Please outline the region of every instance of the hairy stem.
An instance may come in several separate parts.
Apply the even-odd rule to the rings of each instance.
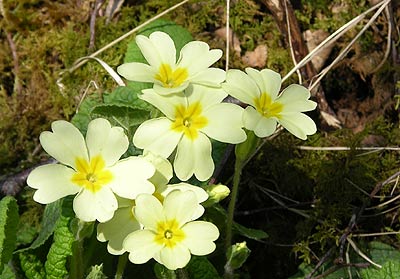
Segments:
[[[231,247],[232,241],[233,220],[236,202],[237,199],[240,180],[242,170],[243,162],[240,158],[236,157],[234,173],[232,190],[231,191],[231,196],[230,201],[228,207],[228,211],[226,227],[226,252]],[[228,261],[225,267],[225,278],[233,278],[233,270]]]
[[[123,253],[125,254],[119,256],[118,261],[117,270],[114,278],[117,279],[122,279],[125,268],[128,259],[128,255],[127,253]]]

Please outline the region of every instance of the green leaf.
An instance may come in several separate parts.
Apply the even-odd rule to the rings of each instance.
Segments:
[[[86,133],[88,124],[92,119],[90,113],[93,107],[97,105],[102,104],[103,102],[98,96],[94,96],[92,95],[84,99],[79,108],[79,111],[73,117],[71,121],[72,124],[74,125],[84,134]]]
[[[91,112],[92,117],[96,118],[100,117],[108,119],[112,125],[116,125],[121,126],[127,129],[131,127],[140,125],[143,122],[149,118],[149,112],[144,110],[136,109],[129,106],[122,105],[106,104],[102,104],[104,105],[99,105],[93,108]]]
[[[382,265],[383,264],[390,260],[392,261],[396,261],[400,262],[400,251],[397,250],[393,247],[387,244],[381,242],[375,241],[373,241],[368,244],[369,248],[369,252],[371,260],[377,263]]]
[[[26,278],[31,279],[42,279],[46,278],[46,275],[45,270],[43,264],[36,254],[33,253],[33,249],[28,251],[22,252],[18,254],[20,262],[21,268],[25,274]]]
[[[11,196],[7,196],[2,198],[0,202],[0,274],[2,273],[4,266],[11,258],[16,245],[16,234],[19,220],[18,207],[16,200]]]
[[[193,38],[189,31],[182,27],[171,21],[161,20],[156,20],[148,25],[137,34],[148,36],[152,33],[156,31],[161,31],[169,34],[173,41],[174,41],[178,56],[181,49],[184,45],[193,40]],[[147,63],[135,41],[133,40],[128,46],[125,58],[123,63],[134,62]]]
[[[86,277],[86,279],[107,279],[107,277],[103,272],[103,265],[101,264],[99,265],[92,266],[89,273]]]
[[[50,248],[45,265],[46,274],[48,279],[55,279],[64,278],[68,273],[66,265],[68,257],[72,255],[72,246],[75,238],[69,227],[70,222],[74,217],[74,213],[72,209],[72,199],[66,198],[63,201],[61,214],[56,224],[54,232],[53,242]]]
[[[314,266],[304,263],[303,263],[298,267],[299,271],[295,274],[287,279],[303,279],[308,275],[314,270]],[[348,268],[343,267],[323,277],[325,279],[338,279],[349,278],[349,272]],[[314,276],[320,275],[322,274],[328,270],[333,267],[331,263],[324,263],[319,269],[315,274],[314,272]],[[355,278],[360,278],[356,276],[356,268],[350,268],[350,271],[354,279]]]
[[[210,263],[206,257],[192,256],[192,257],[185,269],[187,270],[190,279],[217,279],[221,278],[218,273],[214,266]]]
[[[129,82],[127,87],[118,87],[111,93],[106,93],[103,95],[104,103],[107,104],[122,105],[131,107],[131,108],[143,110],[151,111],[155,108],[146,102],[138,98],[138,94],[139,95],[143,89],[151,88],[151,86],[143,83],[139,83]]]
[[[5,265],[2,273],[0,273],[0,278],[3,279],[15,279],[16,277],[14,273],[10,267],[9,265]]]
[[[400,276],[400,262],[398,261],[394,261],[390,260],[385,263],[380,269],[373,267],[368,268],[361,271],[361,278],[366,279],[388,279],[399,278]]]
[[[212,223],[217,224],[219,228],[223,231],[224,229],[224,224],[226,221],[227,215],[226,211],[223,207],[218,204],[215,204],[210,207],[207,208],[207,215],[211,220]],[[267,233],[261,230],[256,229],[248,228],[235,222],[233,224],[233,228],[234,232],[253,240],[260,240],[264,239],[268,237]]]
[[[46,241],[53,233],[57,222],[60,216],[62,207],[62,200],[59,200],[54,202],[47,205],[46,205],[43,216],[41,227],[41,229],[38,236],[35,240],[29,247],[22,249],[21,249],[16,252],[22,252],[28,250],[35,249],[43,245]]]
[[[268,237],[268,234],[265,232],[261,230],[244,227],[244,226],[237,223],[233,223],[233,228],[237,233],[250,239],[256,240],[260,240],[264,239]]]

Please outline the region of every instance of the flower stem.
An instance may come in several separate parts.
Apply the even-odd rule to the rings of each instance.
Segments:
[[[234,173],[232,190],[231,191],[231,196],[230,201],[228,207],[228,211],[226,229],[226,242],[225,246],[227,251],[229,250],[232,244],[232,237],[233,221],[235,208],[238,192],[243,163],[243,162],[240,158],[236,157]],[[233,278],[233,270],[228,261],[225,267],[225,278]]]
[[[83,239],[78,239],[73,243],[72,248],[72,252],[73,256],[71,257],[71,261],[69,278],[72,279],[76,279],[83,278],[84,274],[83,259]]]
[[[234,271],[231,265],[229,251],[231,251],[232,241],[233,220],[234,216],[235,207],[237,199],[240,181],[241,176],[243,167],[246,165],[248,159],[253,153],[256,149],[259,144],[259,138],[252,131],[248,131],[246,141],[236,145],[235,150],[235,157],[236,155],[233,181],[233,185],[231,191],[231,196],[228,208],[226,228],[226,242],[225,246],[227,255],[227,261],[225,265],[225,271],[224,278],[233,279],[234,277]]]
[[[122,279],[125,268],[128,258],[128,254],[126,253],[122,254],[124,255],[120,255],[118,259],[117,270],[114,278],[117,279]]]

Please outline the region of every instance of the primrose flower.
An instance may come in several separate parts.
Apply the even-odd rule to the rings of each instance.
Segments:
[[[166,159],[158,155],[152,153],[148,151],[145,151],[142,157],[152,163],[156,170],[153,176],[149,180],[155,187],[155,192],[152,194],[161,202],[163,202],[166,196],[171,192],[175,190],[179,190],[183,192],[187,191],[191,191],[195,193],[198,203],[201,203],[205,202],[209,197],[209,193],[201,187],[188,184],[183,182],[175,184],[168,184],[169,180],[173,177],[173,171],[171,163]],[[203,215],[204,211],[204,207],[200,204],[198,204],[198,208],[192,217],[193,220],[198,218]]]
[[[122,255],[125,251],[122,245],[127,235],[141,228],[133,213],[135,206],[135,201],[133,200],[118,198],[118,207],[112,219],[104,223],[99,223],[97,227],[97,239],[102,242],[108,241],[107,249],[110,254],[117,255]],[[155,166],[156,170],[153,176],[149,179],[155,186],[155,192],[152,194],[161,202],[163,202],[165,198],[170,192],[178,190],[183,192],[187,191],[191,191],[196,195],[197,203],[197,208],[190,219],[194,220],[203,215],[204,211],[204,207],[200,204],[208,199],[208,195],[206,191],[200,187],[191,185],[186,183],[181,183],[170,185],[166,185],[172,177],[172,167],[169,161],[163,158],[147,151],[142,157],[149,161]]]
[[[169,269],[174,270],[186,266],[191,257],[191,254],[201,256],[214,252],[216,246],[214,242],[219,236],[218,228],[214,224],[203,221],[190,221],[197,207],[197,200],[195,194],[190,191],[182,192],[178,190],[168,194],[162,204],[154,195],[142,194],[137,197],[134,212],[135,216],[145,229],[135,231],[127,236],[123,242],[123,246],[129,253],[129,260],[136,264],[141,264],[146,262],[152,258]]]
[[[155,106],[166,116],[149,120],[141,124],[136,131],[133,138],[134,145],[164,157],[168,158],[177,147],[174,163],[175,173],[180,180],[186,181],[194,174],[198,180],[204,181],[211,177],[214,170],[214,163],[211,156],[211,143],[209,137],[222,142],[236,144],[242,142],[246,139],[246,133],[241,129],[243,109],[235,104],[221,102],[228,95],[223,90],[214,88],[209,92],[210,88],[198,85],[190,85],[185,92],[163,96],[158,94],[152,89],[143,90],[140,98]]]
[[[141,226],[134,216],[133,211],[135,204],[134,200],[119,198],[117,196],[118,204],[118,208],[115,212],[111,220],[97,225],[97,239],[102,242],[108,241],[107,249],[110,254],[117,255],[121,255],[126,251],[123,248],[122,244],[127,235],[128,235],[134,231],[141,229]]]
[[[173,41],[168,34],[161,32],[154,32],[148,37],[141,35],[136,35],[136,42],[142,53],[149,65],[135,62],[127,63],[120,65],[117,70],[119,74],[131,81],[148,82],[154,83],[154,90],[160,94],[166,94],[183,91],[190,83],[201,84],[209,86],[218,87],[225,79],[225,70],[214,68],[208,68],[214,63],[221,58],[223,52],[219,49],[214,49],[210,50],[207,43],[199,41],[193,41],[188,43],[181,49],[178,61],[176,59],[176,49]]]
[[[310,95],[310,91],[301,85],[293,84],[286,88],[282,93],[278,95],[281,85],[281,78],[279,74],[269,69],[265,69],[260,71],[250,68],[246,68],[246,73],[239,70],[229,70],[227,74],[227,80],[222,86],[224,90],[234,97],[243,102],[250,105],[245,110],[243,116],[243,121],[245,129],[252,130],[259,137],[266,137],[271,135],[275,132],[278,122],[291,133],[297,137],[304,140],[310,135],[316,133],[316,126],[313,120],[302,112],[314,110],[317,104],[309,99]]]
[[[73,203],[73,208],[78,218],[87,222],[96,220],[103,222],[111,219],[117,207],[117,200],[114,194],[122,197],[134,199],[139,193],[154,193],[154,187],[148,180],[155,172],[154,166],[143,158],[131,157],[118,161],[121,156],[126,152],[129,142],[121,127],[112,127],[106,119],[98,118],[89,123],[86,137],[86,141],[78,129],[69,122],[61,120],[52,123],[52,132],[47,131],[40,134],[40,141],[43,149],[62,164],[52,164],[40,166],[32,171],[28,177],[27,184],[37,190],[32,198],[39,203],[48,204],[66,196],[76,194]]]

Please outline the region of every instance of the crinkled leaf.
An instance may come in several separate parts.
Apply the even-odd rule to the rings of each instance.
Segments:
[[[383,264],[389,260],[396,261],[400,262],[400,251],[397,250],[393,247],[387,244],[381,242],[375,241],[373,241],[368,244],[369,248],[369,253],[372,261],[373,261],[379,264]]]
[[[93,95],[86,97],[81,104],[78,111],[73,117],[71,121],[71,123],[75,125],[81,132],[85,134],[87,130],[88,123],[92,120],[90,113],[93,107],[95,107],[95,106],[103,103],[101,99],[94,95]]]
[[[214,266],[210,263],[206,257],[192,256],[192,257],[185,269],[187,270],[190,279],[217,279],[221,278],[218,273]]]
[[[379,269],[371,266],[370,268],[362,270],[361,273],[363,279],[390,279],[399,278],[400,276],[400,263],[399,261],[395,261],[389,260],[391,261],[388,261]]]
[[[43,216],[41,227],[41,229],[38,236],[35,240],[29,247],[19,250],[18,251],[18,252],[22,252],[28,250],[37,248],[44,244],[49,237],[53,234],[56,224],[60,216],[62,207],[62,200],[59,200],[54,202],[47,205],[46,205]]]
[[[303,279],[308,275],[314,270],[314,266],[304,263],[303,263],[298,267],[299,271],[295,274],[287,279]],[[349,272],[348,268],[341,268],[331,273],[330,273],[323,277],[325,279],[339,279],[348,278],[349,276]],[[320,275],[326,272],[332,268],[332,264],[330,263],[326,263],[321,266],[319,270],[315,273],[314,272],[314,276]],[[356,269],[351,267],[350,271],[354,279],[359,277],[356,277]]]
[[[0,200],[0,275],[2,272],[4,267],[8,262],[11,258],[16,245],[16,236],[18,225],[19,220],[18,207],[17,203],[14,197],[10,196],[6,196]]]
[[[137,109],[151,111],[153,110],[153,106],[142,100],[138,98],[138,94],[140,94],[143,89],[151,88],[152,87],[142,83],[128,82],[128,86],[124,87],[118,87],[114,89],[112,93],[106,93],[103,95],[104,103],[106,104],[110,104],[128,106],[134,109]]]
[[[161,20],[157,20],[144,27],[138,34],[147,36],[156,31],[161,31],[166,33],[170,35],[170,36],[174,41],[178,56],[182,47],[189,42],[193,40],[192,35],[184,28],[171,21]],[[147,63],[142,54],[134,39],[128,46],[124,61],[125,63],[132,62],[136,62]]]
[[[58,220],[54,231],[53,242],[50,248],[45,265],[46,274],[48,279],[55,279],[64,278],[68,273],[66,265],[68,257],[72,255],[72,246],[75,239],[73,234],[70,229],[69,225],[70,221],[74,218],[74,214],[72,208],[72,199],[66,197],[63,201],[61,214]]]
[[[99,105],[93,108],[91,112],[92,117],[96,118],[100,117],[108,119],[112,125],[117,125],[128,128],[133,126],[137,126],[149,118],[149,112],[145,110],[135,109],[129,106],[124,105],[104,104],[103,105]]]
[[[0,278],[3,279],[15,279],[16,277],[16,276],[12,270],[9,265],[5,265],[2,273],[0,273]]]
[[[29,279],[42,279],[46,278],[46,275],[43,263],[41,261],[37,255],[33,253],[33,250],[27,250],[29,251],[22,252],[18,254],[20,262],[21,268],[25,274],[25,277]]]
[[[27,222],[20,222],[19,225],[17,233],[17,242],[16,246],[18,247],[21,246],[25,246],[31,244],[37,237],[40,231],[38,228]],[[20,250],[18,250],[14,252],[18,252]]]

